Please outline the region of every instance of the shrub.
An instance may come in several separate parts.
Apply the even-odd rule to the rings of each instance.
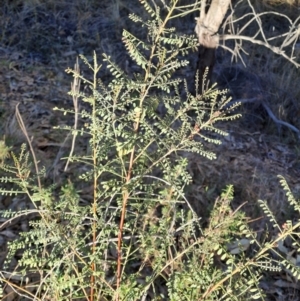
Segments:
[[[93,73],[93,79],[81,76],[78,61],[74,70],[68,70],[74,77],[71,94],[74,101],[74,110],[55,108],[67,114],[74,114],[74,127],[65,126],[61,128],[72,133],[73,139],[65,170],[72,164],[76,164],[78,172],[68,178],[63,186],[47,185],[45,168],[40,170],[29,138],[28,143],[30,151],[23,145],[18,156],[1,142],[1,168],[8,174],[0,179],[4,186],[0,190],[2,194],[25,194],[31,201],[33,207],[16,212],[8,211],[2,212],[2,218],[6,219],[2,227],[8,226],[14,219],[30,215],[30,228],[9,244],[9,253],[1,277],[4,287],[26,299],[37,300],[238,300],[264,298],[259,284],[262,270],[281,269],[284,265],[294,276],[299,277],[299,269],[276,251],[279,241],[297,234],[298,223],[287,222],[283,227],[279,226],[264,202],[262,207],[278,230],[278,237],[262,243],[257,240],[254,232],[248,227],[247,219],[241,211],[232,211],[230,203],[233,198],[233,186],[228,186],[216,201],[207,224],[203,226],[185,195],[185,189],[192,179],[187,170],[186,152],[193,152],[212,160],[216,155],[205,148],[206,143],[222,143],[218,137],[227,134],[215,125],[218,121],[234,120],[238,115],[229,115],[234,108],[228,106],[229,99],[225,97],[226,92],[211,88],[200,94],[193,95],[187,91],[187,83],[183,81],[185,99],[180,95],[181,80],[175,75],[177,70],[187,65],[188,61],[180,58],[196,47],[197,41],[191,36],[179,36],[174,28],[167,27],[177,1],[163,18],[158,8],[154,10],[145,1],[141,1],[152,18],[145,21],[135,15],[129,16],[133,21],[147,28],[149,41],[142,41],[128,32],[123,31],[123,41],[131,58],[139,67],[137,74],[126,74],[105,54],[103,59],[114,78],[106,85],[96,76],[100,68],[95,54],[92,65],[84,56],[80,57]],[[92,201],[83,203],[77,185],[83,182],[92,187]],[[87,154],[76,154],[76,140],[88,136]],[[282,179],[291,204],[299,209],[286,184]],[[16,266],[11,267],[10,262],[17,251],[20,257]],[[86,94],[80,91],[81,81],[90,87],[90,92]],[[162,103],[165,109],[163,114],[157,109]],[[80,112],[78,103],[80,98],[84,104]],[[17,115],[22,126],[21,116]]]

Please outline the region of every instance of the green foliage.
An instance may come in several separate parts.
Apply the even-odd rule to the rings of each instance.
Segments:
[[[235,107],[229,107],[225,92],[212,87],[201,94],[192,95],[187,89],[187,83],[176,78],[176,71],[187,65],[188,61],[178,58],[196,47],[197,43],[193,37],[177,35],[175,29],[166,26],[174,11],[177,1],[168,10],[167,16],[161,17],[159,9],[154,10],[146,1],[141,1],[152,18],[145,22],[137,16],[130,16],[133,21],[148,29],[148,41],[142,41],[128,32],[123,31],[123,41],[130,56],[141,69],[135,74],[129,75],[117,66],[107,54],[102,57],[114,79],[106,85],[96,76],[100,68],[95,54],[92,65],[83,55],[81,59],[93,71],[93,79],[82,77],[79,69],[67,70],[74,75],[74,85],[81,80],[91,88],[88,95],[72,89],[71,95],[82,99],[87,105],[82,111],[57,108],[66,114],[71,113],[85,121],[83,126],[64,127],[79,139],[83,135],[89,135],[88,153],[84,156],[71,152],[68,160],[79,167],[80,174],[69,178],[62,187],[39,185],[38,179],[46,178],[43,170],[33,177],[29,153],[23,145],[18,156],[1,144],[1,167],[8,175],[1,178],[1,194],[24,194],[31,200],[34,209],[28,209],[17,212],[1,212],[7,224],[16,217],[32,214],[29,231],[20,233],[20,237],[9,244],[9,252],[4,269],[1,273],[1,281],[15,290],[25,298],[36,300],[147,300],[241,300],[262,299],[264,295],[259,285],[263,270],[277,270],[284,267],[295,277],[299,278],[299,268],[275,248],[288,237],[292,237],[298,248],[297,235],[298,223],[287,222],[283,228],[279,226],[266,204],[262,202],[262,208],[278,230],[278,237],[262,243],[256,239],[256,235],[249,227],[244,214],[231,208],[234,190],[232,186],[228,186],[216,201],[206,225],[202,225],[185,196],[185,189],[192,180],[187,170],[186,152],[193,152],[213,160],[216,155],[206,148],[207,143],[221,144],[220,136],[226,136],[225,132],[215,127],[218,121],[232,120],[239,115],[229,115]],[[76,186],[80,182],[92,187],[92,201],[86,205],[82,203]],[[286,183],[282,182],[287,193],[289,202],[299,211],[299,207],[289,191]],[[11,271],[10,262],[17,252],[22,253],[15,269]],[[4,276],[9,272],[19,277],[19,287],[9,277]],[[165,113],[161,114],[157,109],[159,102],[165,106]],[[179,92],[181,88],[185,89],[185,100]],[[9,152],[13,162],[7,163]]]

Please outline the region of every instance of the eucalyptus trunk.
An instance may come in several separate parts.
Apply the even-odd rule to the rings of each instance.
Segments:
[[[219,40],[218,31],[222,23],[230,4],[230,0],[212,0],[207,10],[206,6],[207,0],[202,0],[201,7],[200,17],[196,18],[196,24],[195,31],[198,37],[199,47],[197,69],[199,73],[199,85],[198,90],[201,94],[203,83],[205,71],[207,67],[209,70],[207,76],[207,84],[211,83],[211,77],[215,63],[216,58],[215,55],[216,49],[219,44]]]

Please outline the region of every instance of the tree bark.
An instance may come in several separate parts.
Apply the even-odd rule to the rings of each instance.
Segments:
[[[198,37],[199,45],[198,58],[197,69],[199,73],[199,82],[198,93],[203,93],[203,83],[205,70],[208,68],[209,69],[206,80],[204,83],[205,86],[211,84],[211,77],[215,63],[215,52],[219,44],[219,40],[218,31],[220,27],[228,9],[231,1],[229,0],[212,0],[208,10],[206,12],[206,0],[202,0],[201,7],[200,17],[196,19],[196,24],[195,31]]]

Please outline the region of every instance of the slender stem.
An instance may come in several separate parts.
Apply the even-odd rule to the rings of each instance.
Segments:
[[[121,282],[122,266],[122,240],[123,228],[125,220],[127,201],[128,203],[129,193],[126,187],[123,193],[123,201],[122,206],[121,217],[119,227],[118,237],[117,256],[118,256],[117,263],[117,285],[116,300],[119,301],[119,290]],[[146,84],[151,73],[151,62],[154,56],[157,45],[159,41],[159,37],[160,37],[167,23],[175,8],[178,1],[174,1],[172,8],[169,10],[168,14],[161,25],[154,41],[153,40],[153,45],[149,59],[149,63],[145,75],[144,81]],[[126,185],[130,182],[132,174],[133,166],[136,161],[134,157],[135,155],[135,145],[132,150],[130,155],[128,171],[126,177]],[[143,107],[143,103],[145,99],[148,94],[148,92],[152,85],[155,80],[155,76],[151,81],[141,92],[141,96],[139,106],[140,109],[144,108]],[[139,127],[141,120],[141,115],[142,110],[141,109],[137,114],[135,121],[134,128],[134,133],[136,137],[139,131]]]
[[[25,125],[24,123],[21,115],[18,108],[20,103],[19,102],[16,106],[16,117],[18,122],[20,126],[22,131],[26,138],[30,148],[34,163],[37,176],[38,185],[40,190],[42,189],[41,183],[39,171],[38,164],[32,144],[32,139],[30,139]]]
[[[96,131],[96,105],[95,96],[93,97],[92,118],[93,125],[92,132],[92,138],[93,160],[93,203],[92,210],[93,214],[92,233],[92,255],[91,272],[92,272],[90,281],[91,285],[90,301],[94,301],[95,278],[96,266],[94,260],[94,256],[96,252],[97,228],[97,182],[98,178],[97,171],[97,159],[96,138],[97,140]],[[94,54],[94,70],[93,87],[93,91],[96,91],[97,85],[97,72],[99,69],[97,62],[96,54]]]
[[[78,100],[80,89],[81,80],[78,76],[80,73],[79,65],[78,60],[78,56],[76,62],[74,69],[75,73],[76,72],[74,75],[74,80],[71,86],[72,95],[74,108],[74,130],[72,142],[71,149],[64,171],[68,170],[67,169],[72,156],[75,148],[75,143],[77,134],[78,114],[79,114],[78,107]]]
[[[129,196],[129,192],[126,188],[123,193],[123,201],[121,214],[121,218],[119,226],[118,238],[117,255],[118,256],[117,261],[117,291],[116,300],[119,301],[119,290],[121,282],[122,266],[122,241],[124,221],[125,221],[126,208]],[[135,148],[134,146],[130,156],[130,159],[128,171],[126,179],[126,184],[129,183],[129,182],[131,178],[134,161]]]

